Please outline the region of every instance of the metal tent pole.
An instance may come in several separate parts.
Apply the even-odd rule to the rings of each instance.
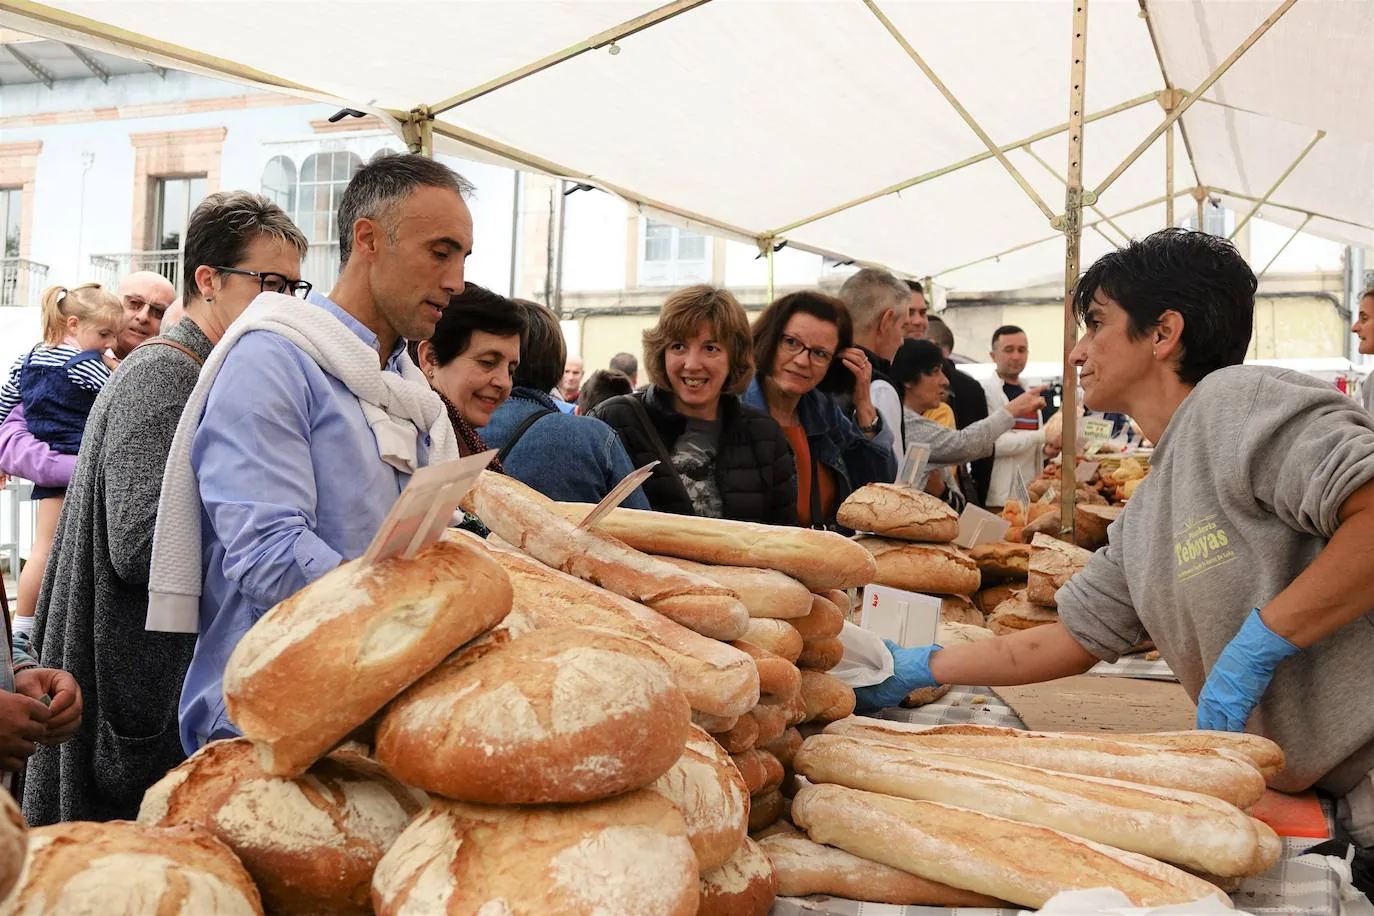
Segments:
[[[1236,226],[1228,237],[1232,241],[1241,230],[1258,212],[1262,207],[1295,170],[1315,146],[1327,133],[1323,130],[1318,130],[1314,137],[1294,160],[1259,199],[1254,202],[1252,208]]]
[[[1074,0],[1068,143],[1068,161],[1063,229],[1066,246],[1064,280],[1064,324],[1062,430],[1060,495],[1061,533],[1070,542],[1074,542],[1076,490],[1076,467],[1078,420],[1077,373],[1071,357],[1077,341],[1077,318],[1073,308],[1073,292],[1079,276],[1083,197],[1083,114],[1085,90],[1088,0]]]

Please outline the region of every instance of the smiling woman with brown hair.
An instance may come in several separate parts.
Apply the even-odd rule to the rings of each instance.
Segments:
[[[792,455],[778,425],[765,414],[742,403],[739,396],[753,376],[754,367],[747,316],[734,296],[722,289],[701,284],[678,291],[666,301],[655,326],[644,332],[645,369],[651,382],[644,390],[605,401],[592,413],[618,432],[636,467],[657,460],[661,462],[643,488],[654,510],[776,524],[795,524],[795,471]]]
[[[869,397],[873,370],[862,350],[853,346],[852,324],[847,308],[841,300],[816,291],[802,291],[775,300],[753,324],[754,355],[760,373],[745,395],[745,402],[767,411],[781,426],[795,454],[799,489],[797,511],[801,523],[815,527],[833,527],[836,509],[849,493],[868,483],[895,479],[894,431],[885,428]],[[853,391],[855,418],[847,417],[829,393]]]

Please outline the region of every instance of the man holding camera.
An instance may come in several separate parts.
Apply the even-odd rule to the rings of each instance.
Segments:
[[[1046,426],[1057,409],[1058,400],[1050,398],[1050,392],[1046,392],[1047,402],[1044,408],[1016,418],[1016,426],[998,438],[985,504],[993,512],[999,511],[1013,495],[1012,490],[1015,471],[1019,470],[1022,481],[1027,484],[1041,472],[1044,457],[1052,457],[1058,453],[1058,444],[1047,439]],[[993,335],[991,357],[996,367],[995,375],[983,383],[989,415],[1006,406],[1010,401],[1027,392],[1020,379],[1028,360],[1028,338],[1023,329],[1009,325],[998,328]]]

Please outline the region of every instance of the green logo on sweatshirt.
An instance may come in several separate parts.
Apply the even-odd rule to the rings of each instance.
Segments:
[[[1238,557],[1230,544],[1230,539],[1226,530],[1217,523],[1218,516],[1214,514],[1194,522],[1188,522],[1181,532],[1176,533],[1174,546],[1179,582],[1184,582],[1232,561]]]

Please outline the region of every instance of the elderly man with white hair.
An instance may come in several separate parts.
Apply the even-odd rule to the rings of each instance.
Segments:
[[[126,275],[117,286],[117,294],[124,307],[125,323],[113,349],[117,358],[123,359],[136,347],[146,340],[159,335],[164,314],[177,297],[176,289],[165,276],[151,271],[139,271]]]

